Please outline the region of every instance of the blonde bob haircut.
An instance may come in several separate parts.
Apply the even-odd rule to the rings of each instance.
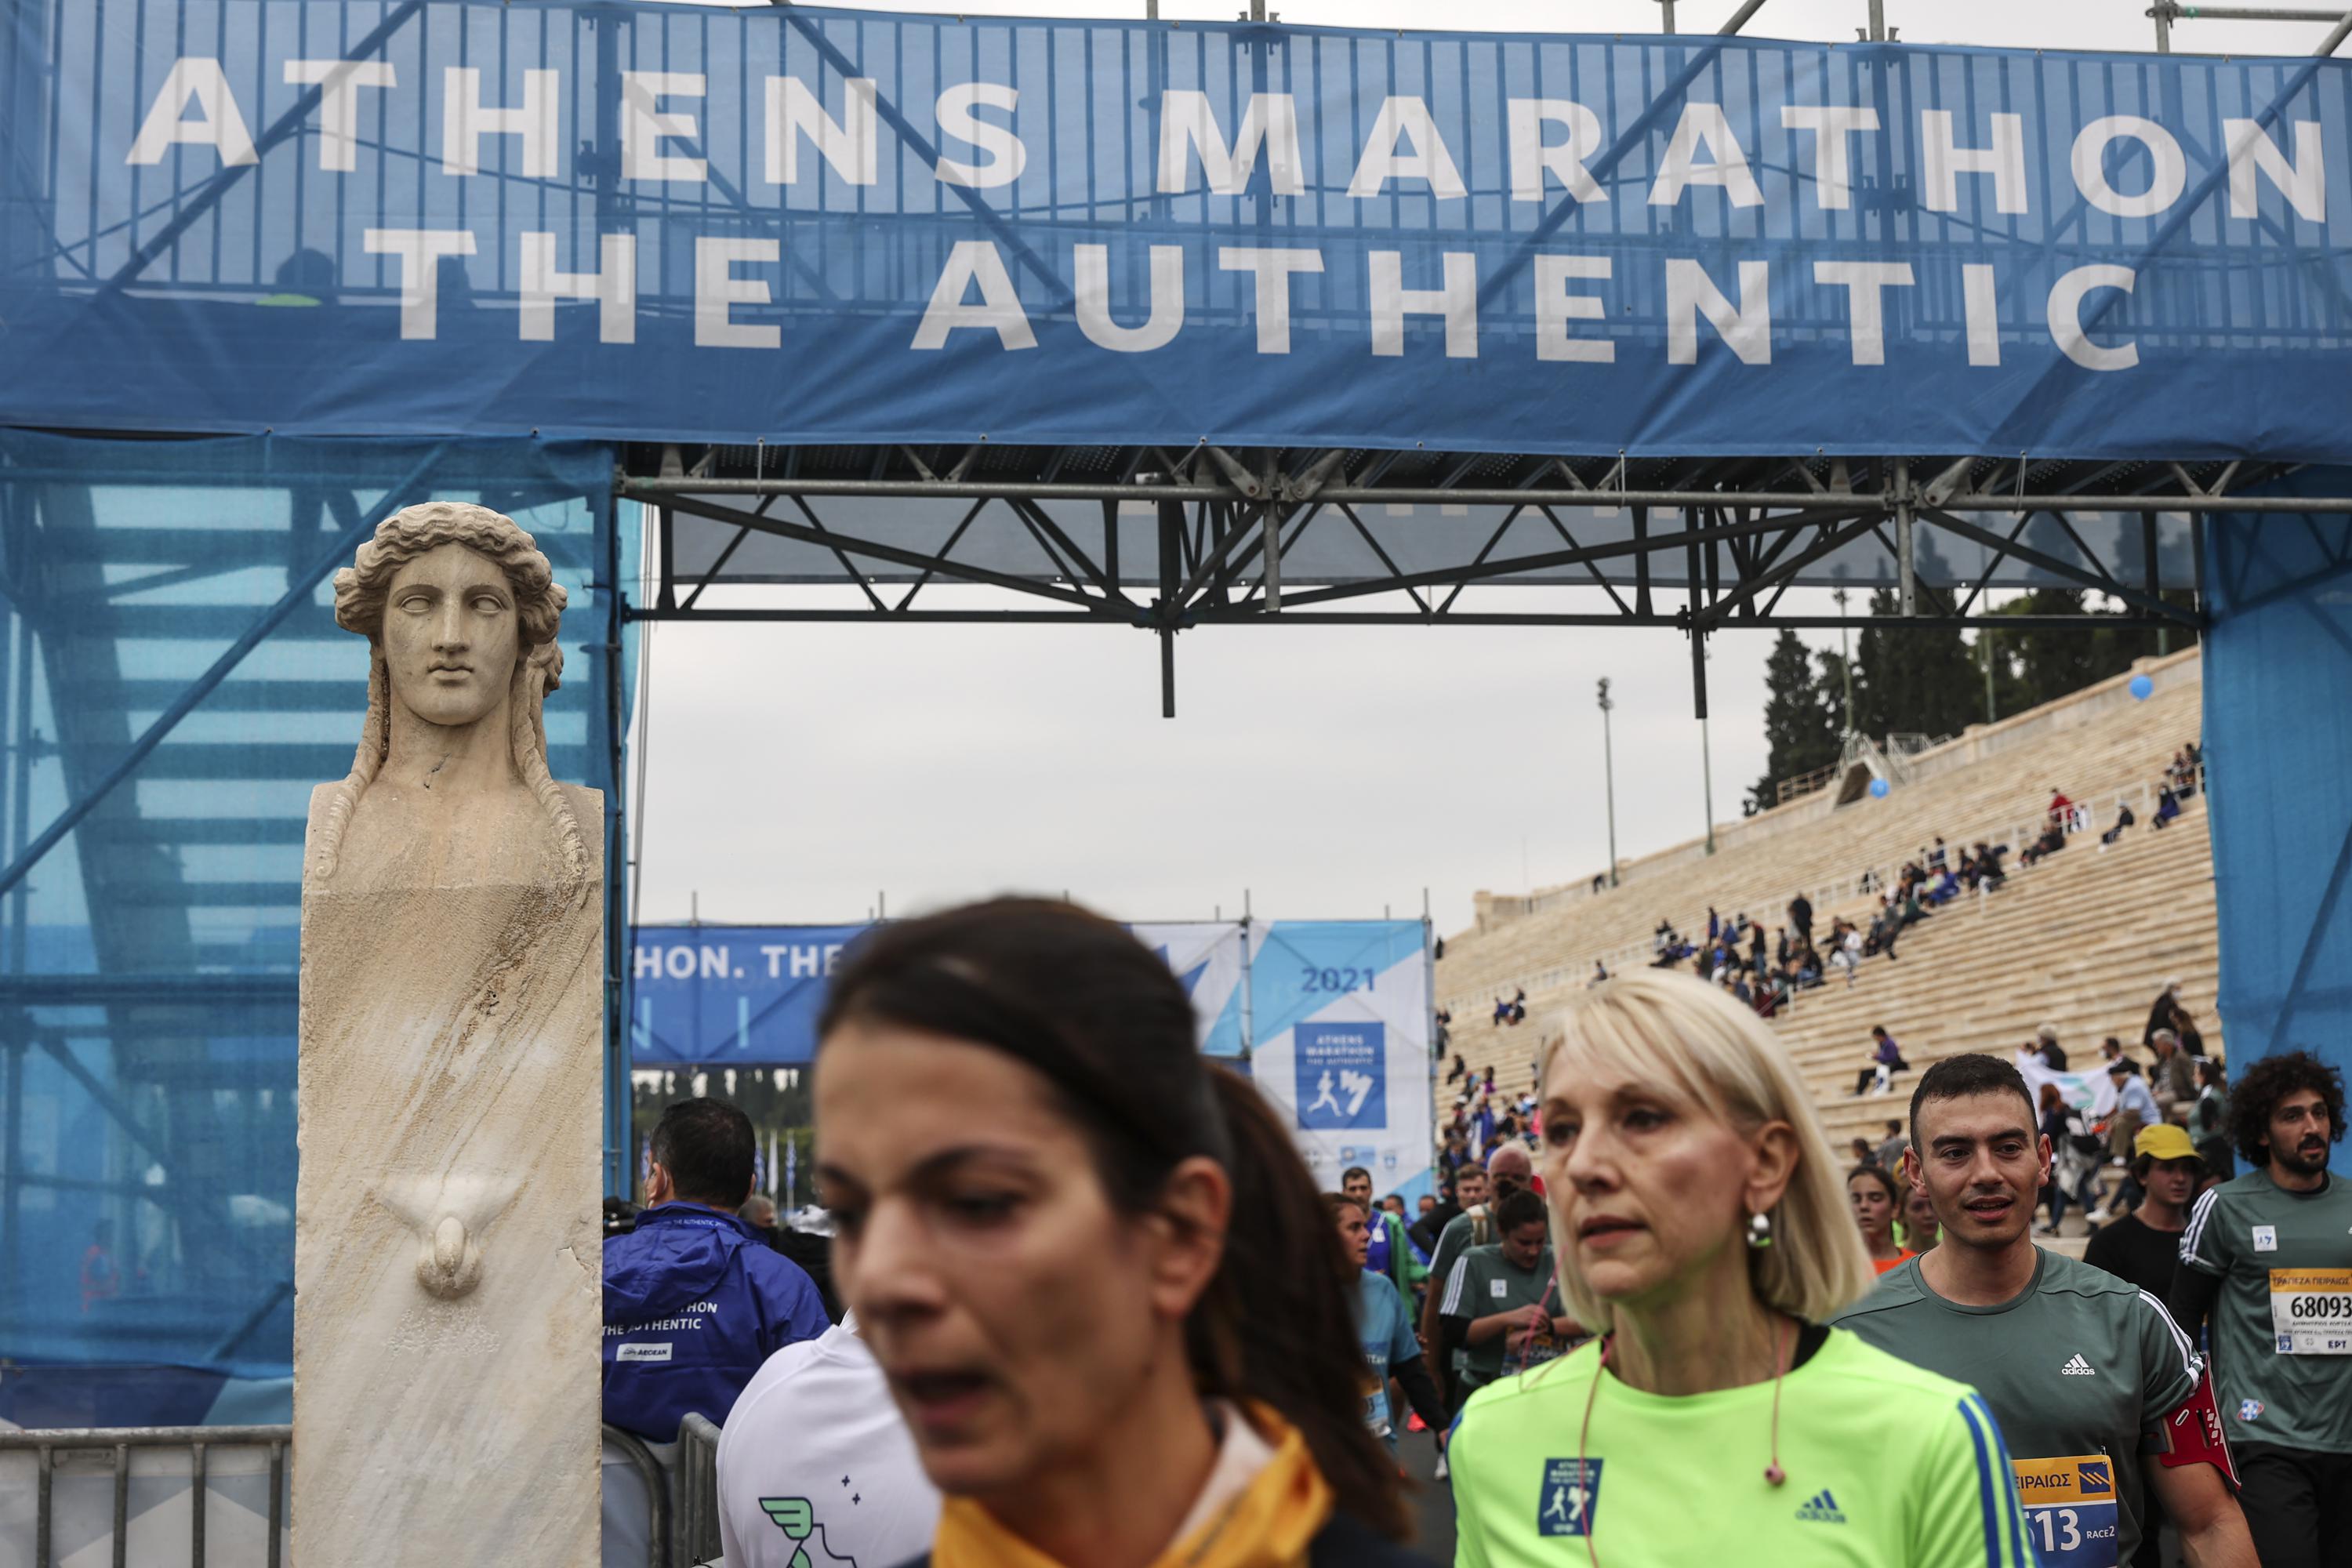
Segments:
[[[1548,1087],[1555,1071],[1607,1067],[1633,1079],[1660,1086],[1745,1136],[1773,1120],[1794,1129],[1798,1160],[1785,1193],[1769,1213],[1773,1245],[1748,1251],[1751,1283],[1761,1304],[1812,1323],[1823,1323],[1866,1293],[1874,1278],[1838,1167],[1798,1071],[1773,1031],[1718,988],[1675,972],[1637,968],[1573,994],[1557,1019],[1558,1031],[1543,1056],[1539,1083]],[[1554,1205],[1550,1230],[1562,1294],[1574,1319],[1601,1333],[1613,1329],[1613,1308],[1593,1295],[1573,1266],[1575,1256]],[[1744,1233],[1729,1244],[1745,1248]]]

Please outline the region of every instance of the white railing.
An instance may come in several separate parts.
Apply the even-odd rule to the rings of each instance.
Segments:
[[[1475,992],[1446,997],[1440,1004],[1455,1020],[1467,1020],[1521,989],[1531,996],[1590,981],[1595,958],[1611,973],[1654,964],[1658,952],[1646,939],[1588,954],[1581,960],[1505,979]],[[1802,889],[1824,926],[1832,911],[1894,885],[1907,858]],[[2005,876],[2015,876],[2021,868],[2017,853],[2042,831],[2047,814],[1999,827],[1960,835],[1956,842],[1972,848],[1976,843],[2008,846]],[[2137,830],[2148,830],[2165,781],[2145,782],[2112,795],[2112,806],[2131,805]],[[2069,838],[2112,826],[2099,823],[2092,804],[2074,802],[2068,821]],[[1535,901],[1542,908],[1588,889],[1565,889]],[[1744,908],[1776,909],[1773,893],[1751,905],[1733,904],[1735,914]],[[2196,800],[2206,792],[2201,765],[2196,773]],[[1976,903],[1980,910],[1985,902],[1980,889]]]

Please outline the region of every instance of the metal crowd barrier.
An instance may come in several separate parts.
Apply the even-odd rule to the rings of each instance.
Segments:
[[[208,1568],[208,1456],[224,1449],[268,1450],[267,1542],[262,1568],[284,1568],[286,1464],[293,1436],[290,1425],[0,1430],[0,1454],[26,1451],[36,1456],[37,1492],[30,1563],[33,1568],[57,1568],[55,1482],[60,1461],[81,1456],[103,1456],[111,1463],[111,1568],[130,1568],[131,1452],[134,1449],[180,1449],[190,1455],[189,1568]],[[625,1456],[645,1483],[652,1515],[647,1568],[710,1564],[720,1557],[715,1456],[720,1429],[699,1415],[688,1415],[678,1441],[676,1501],[664,1467],[642,1439],[608,1425],[601,1432],[607,1446]],[[247,1568],[237,1563],[219,1568]]]
[[[220,1426],[0,1430],[0,1452],[30,1451],[37,1455],[37,1508],[32,1562],[35,1568],[54,1568],[54,1483],[58,1460],[66,1454],[110,1454],[112,1480],[111,1568],[128,1568],[131,1452],[133,1448],[183,1448],[192,1455],[191,1568],[206,1568],[208,1508],[205,1506],[208,1453],[215,1449],[267,1447],[268,1456],[267,1568],[281,1568],[284,1516],[283,1472],[292,1434],[289,1426]]]

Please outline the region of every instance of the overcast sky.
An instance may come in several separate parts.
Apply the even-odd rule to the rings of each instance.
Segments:
[[[1177,638],[1179,717],[1160,719],[1156,639],[1124,627],[667,626],[654,633],[640,920],[793,923],[860,921],[884,892],[893,914],[1012,889],[1063,891],[1126,920],[1232,917],[1248,896],[1260,919],[1419,914],[1425,889],[1441,933],[1467,924],[1473,894],[1589,876],[1608,859],[1596,678],[1613,681],[1618,852],[1634,857],[1700,836],[1705,826],[1701,732],[1692,716],[1688,644],[1675,633],[1598,629],[1208,627]],[[2149,50],[2146,0],[1886,0],[1887,19],[1906,41]],[[1656,0],[1292,0],[1273,9],[1301,25],[1574,32],[1656,31]],[[1766,763],[1760,722],[1768,634],[1728,632],[1711,639],[1712,773],[1716,819],[1729,820]],[[1866,0],[1769,0],[1749,34],[1844,41],[1866,18]],[[2317,26],[2186,23],[2174,43],[2200,52],[2306,53],[2326,31]],[[1141,0],[962,0],[957,15],[1141,16]],[[1737,0],[1679,0],[1681,31],[1714,31]],[[1163,18],[1231,19],[1244,1],[1161,0]],[[1485,607],[1542,606],[1541,595],[1491,591]]]

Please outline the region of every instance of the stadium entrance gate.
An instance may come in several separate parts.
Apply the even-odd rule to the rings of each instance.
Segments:
[[[362,700],[360,661],[326,614],[324,580],[389,510],[426,493],[483,499],[533,530],[574,592],[562,636],[576,665],[547,710],[553,767],[605,791],[617,866],[632,627],[654,620],[1045,620],[1139,628],[1160,641],[1163,710],[1174,712],[1179,634],[1226,625],[1669,625],[1688,634],[1702,712],[1705,637],[1722,629],[1863,623],[1786,607],[1792,590],[1885,588],[1906,623],[1988,626],[1986,595],[2037,585],[2088,589],[2141,625],[2203,628],[2228,1033],[2259,1051],[2315,1040],[2340,1058],[2352,1012],[2352,439],[2340,365],[2352,334],[2352,66],[2335,61],[1797,44],[1752,38],[1395,35],[1239,23],[1069,22],[488,0],[0,0],[0,1354],[79,1370],[65,1425],[223,1417],[240,1379],[283,1376],[289,1331],[295,936],[306,786],[344,772]],[[118,1312],[74,1310],[93,1215],[119,1215],[117,1247],[159,1260],[152,1289]],[[613,910],[610,1179],[626,1184],[625,921]],[[1492,587],[1546,589],[1541,609],[1490,607]],[[976,584],[1013,596],[982,609],[939,586]]]

